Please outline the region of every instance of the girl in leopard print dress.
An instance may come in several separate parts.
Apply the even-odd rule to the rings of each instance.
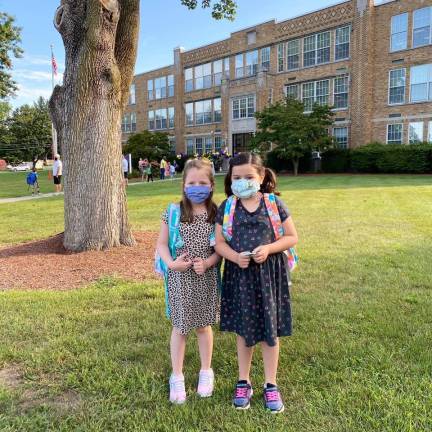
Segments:
[[[167,283],[167,304],[171,321],[173,325],[170,344],[172,371],[170,379],[170,401],[177,404],[185,402],[186,398],[183,370],[183,365],[187,334],[193,329],[197,333],[201,365],[197,392],[202,398],[211,396],[214,384],[214,376],[211,366],[213,343],[213,335],[211,326],[219,320],[218,265],[220,259],[214,250],[214,231],[217,208],[212,199],[214,187],[214,179],[210,162],[203,160],[190,160],[185,167],[183,175],[182,199],[179,206],[175,207],[180,213],[180,221],[177,233],[180,238],[175,243],[175,258],[170,253],[170,232],[169,211],[164,211],[157,247],[159,255],[168,268]]]

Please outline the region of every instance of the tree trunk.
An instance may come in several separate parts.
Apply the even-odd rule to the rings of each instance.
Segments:
[[[298,174],[299,158],[295,158],[292,160],[293,164],[294,172],[294,176],[297,176]]]
[[[61,35],[65,46],[66,67],[62,86],[56,86],[50,101],[50,112],[56,129],[63,160],[64,196],[64,247],[70,251],[99,250],[121,245],[134,245],[134,241],[128,221],[126,196],[121,163],[121,152],[120,128],[122,111],[128,99],[136,57],[139,21],[139,0],[63,0],[56,12],[54,23]]]

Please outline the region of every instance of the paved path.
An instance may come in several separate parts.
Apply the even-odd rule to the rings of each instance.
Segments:
[[[0,199],[0,204],[7,203],[11,203],[23,201],[34,200],[52,197],[57,196],[61,196],[65,193],[62,192],[58,193],[42,193],[41,194],[24,196],[20,197],[10,198],[4,198]],[[168,182],[177,180],[181,180],[181,176],[178,176],[173,179],[159,180],[155,180],[154,183],[163,182]],[[148,182],[143,182],[137,181],[139,182],[130,182],[128,186],[133,186],[146,184],[150,184],[153,182],[147,183]]]

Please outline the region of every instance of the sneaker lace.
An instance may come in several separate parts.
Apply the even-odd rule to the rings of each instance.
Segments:
[[[279,392],[276,390],[269,390],[265,392],[266,401],[268,402],[272,402],[280,400],[279,399]]]
[[[247,397],[247,393],[248,389],[249,388],[241,386],[243,387],[237,386],[239,387],[236,387],[235,397],[238,398],[243,398]]]
[[[199,384],[205,386],[209,386],[211,383],[211,378],[209,374],[200,374],[199,380]]]
[[[184,390],[184,381],[182,380],[175,380],[177,381],[172,381],[171,384],[172,389],[177,393],[185,391]]]

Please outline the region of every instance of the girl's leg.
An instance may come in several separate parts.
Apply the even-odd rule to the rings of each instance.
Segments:
[[[196,331],[198,340],[199,350],[201,362],[201,370],[207,370],[211,368],[212,355],[213,347],[213,334],[212,329],[209,325],[205,327],[197,328]]]
[[[239,380],[245,380],[250,384],[250,371],[252,358],[254,349],[251,347],[247,347],[244,338],[238,335],[237,336],[237,350],[239,370]]]
[[[271,384],[276,385],[276,380],[278,364],[279,354],[279,340],[278,338],[275,346],[270,346],[265,342],[261,343],[262,352],[264,367],[265,378],[265,382]]]
[[[183,365],[185,352],[186,342],[186,335],[182,335],[177,328],[173,327],[171,335],[170,348],[173,374],[177,376],[182,375]]]

